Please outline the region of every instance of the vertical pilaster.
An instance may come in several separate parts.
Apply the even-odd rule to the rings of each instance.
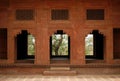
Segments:
[[[84,47],[85,42],[84,41],[84,35],[83,37],[81,33],[81,35],[76,31],[78,30],[74,31],[72,32],[74,32],[72,36],[71,37],[71,52],[72,50],[71,55],[71,64],[80,65],[81,64],[85,64],[85,56],[84,53],[85,55],[84,50],[85,50]],[[80,30],[79,29],[79,31],[80,31]]]
[[[8,29],[8,40],[7,38],[8,46],[8,63],[14,63],[15,59],[15,47],[14,38],[14,34],[12,30],[13,29]]]
[[[105,57],[106,63],[110,64],[113,63],[113,33],[112,28],[108,28],[110,29],[107,29],[106,34],[106,56]]]

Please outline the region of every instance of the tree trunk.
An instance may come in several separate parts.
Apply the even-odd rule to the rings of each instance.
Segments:
[[[60,37],[58,45],[55,46],[55,55],[59,55],[58,52],[61,44],[63,40],[63,36],[61,34],[61,39]]]

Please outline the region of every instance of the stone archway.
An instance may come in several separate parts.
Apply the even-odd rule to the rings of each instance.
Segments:
[[[120,41],[119,43],[120,39],[120,28],[114,28],[113,31],[113,58],[116,59],[120,59]]]
[[[50,59],[60,59],[58,60],[70,59],[70,36],[67,34],[62,31],[64,30],[57,30],[57,32],[56,32],[52,35],[50,37]]]
[[[93,30],[91,33],[86,36],[85,41],[85,53],[86,59],[96,59],[103,60],[104,58],[104,35],[102,34],[97,30]]]
[[[7,28],[0,28],[0,60],[6,59],[5,60],[8,58],[7,55],[7,31],[8,33]]]
[[[26,30],[21,30],[21,33],[17,34],[16,38],[15,36],[16,44],[16,58],[17,62],[18,60],[21,62],[25,62],[22,60],[30,60],[28,61],[24,61],[27,62],[33,62],[35,57],[35,39],[33,35],[27,32],[29,31]],[[20,61],[21,59],[22,61]]]

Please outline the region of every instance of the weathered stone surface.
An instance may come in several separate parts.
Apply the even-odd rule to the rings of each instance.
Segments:
[[[30,34],[34,35],[36,40],[35,45],[35,59],[33,63],[36,65],[51,65],[50,52],[50,36],[56,32],[58,30],[62,30],[67,34],[70,36],[70,57],[69,62],[65,62],[69,65],[81,65],[89,63],[93,63],[116,64],[120,64],[120,59],[113,59],[114,53],[114,51],[118,51],[118,57],[120,51],[114,49],[114,45],[113,41],[114,41],[113,33],[113,29],[116,28],[120,28],[120,4],[119,6],[120,1],[118,0],[58,0],[8,0],[0,0],[0,28],[7,28],[8,32],[7,33],[7,60],[0,59],[0,64],[12,64],[16,63],[17,54],[16,53],[17,48],[16,47],[16,42],[15,37],[19,34],[20,34],[22,30],[27,30]],[[88,61],[86,61],[85,56],[85,38],[88,34],[92,32],[93,30],[97,30],[105,37],[104,42],[104,60]],[[27,21],[26,20],[20,21],[16,20],[16,10],[19,9],[32,9],[35,11],[33,20]],[[88,9],[104,9],[105,13],[104,20],[86,20],[86,10]],[[51,20],[51,10],[54,9],[68,9],[69,11],[69,19],[67,20]],[[116,43],[115,48],[120,47],[120,42]],[[119,41],[120,39],[116,39]]]

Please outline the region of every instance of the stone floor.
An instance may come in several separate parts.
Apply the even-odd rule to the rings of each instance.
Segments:
[[[0,81],[120,81],[120,75],[84,75],[70,76],[49,76],[35,75],[0,75]]]

